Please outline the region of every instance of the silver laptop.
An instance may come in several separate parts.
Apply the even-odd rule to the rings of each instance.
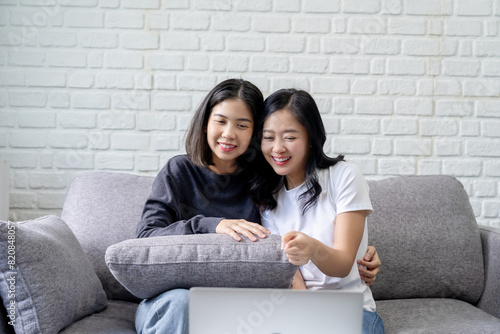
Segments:
[[[363,297],[361,293],[329,290],[319,290],[263,289],[235,288],[192,288],[190,292],[189,309],[189,334],[302,334],[306,333],[321,334],[360,334],[362,328],[363,306]]]

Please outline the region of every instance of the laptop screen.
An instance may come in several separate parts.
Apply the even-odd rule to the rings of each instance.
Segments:
[[[363,298],[362,293],[333,290],[314,290],[267,289],[233,288],[192,288],[190,292],[189,319],[189,334],[302,334],[306,333],[323,334],[339,333],[344,334],[361,334],[363,311]]]

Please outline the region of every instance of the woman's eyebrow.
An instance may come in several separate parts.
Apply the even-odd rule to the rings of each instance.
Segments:
[[[295,129],[287,129],[282,132],[284,133],[298,133],[299,131]],[[275,133],[275,131],[273,130],[267,129],[263,129],[263,132],[271,133]]]
[[[244,121],[252,123],[252,121],[250,119],[246,118],[239,118],[235,120],[240,121]],[[220,117],[225,119],[229,119],[230,118],[222,114],[215,114],[212,116],[215,116]]]

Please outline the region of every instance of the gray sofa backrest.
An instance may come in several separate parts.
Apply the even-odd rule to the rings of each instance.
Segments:
[[[479,299],[483,290],[484,279],[482,249],[477,225],[467,195],[462,186],[456,179],[446,176],[408,176],[369,182],[374,212],[368,219],[369,244],[376,246],[382,260],[382,270],[372,288],[376,299],[440,297],[451,297],[474,303]],[[104,255],[108,246],[135,237],[135,227],[141,216],[143,206],[150,193],[154,177],[102,172],[94,172],[77,176],[69,187],[61,218],[71,227],[93,264],[107,294],[110,299],[138,301],[111,274],[105,263]]]
[[[140,219],[144,204],[151,191],[153,177],[117,173],[93,172],[77,176],[71,183],[68,190],[61,217],[72,229],[94,266],[96,272],[101,281],[109,299],[136,301],[139,300],[126,290],[112,275],[105,263],[105,252],[108,246],[129,239],[136,237],[135,228]]]
[[[369,182],[371,199],[374,210],[373,214],[368,217],[369,243],[377,248],[382,261],[382,270],[372,288],[375,299],[424,298],[454,298],[476,304],[483,291],[484,281],[484,268],[481,241],[477,224],[467,195],[461,183],[451,176],[407,176]]]

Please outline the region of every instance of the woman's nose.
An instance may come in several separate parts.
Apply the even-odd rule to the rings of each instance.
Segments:
[[[286,151],[286,148],[284,146],[282,141],[278,140],[274,143],[273,147],[273,151],[276,153],[282,153]]]
[[[231,126],[227,126],[224,130],[222,134],[222,136],[223,138],[232,139],[235,137],[235,132],[232,128]]]

